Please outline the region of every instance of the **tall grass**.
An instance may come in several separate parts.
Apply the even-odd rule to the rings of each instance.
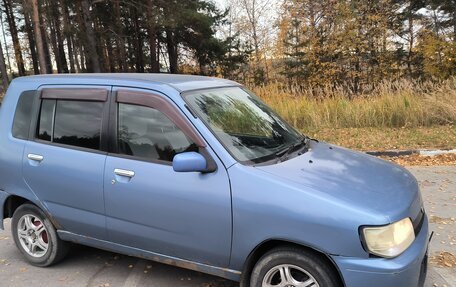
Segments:
[[[296,87],[285,87],[278,84],[271,84],[264,86],[251,88],[252,90],[283,117],[296,127],[302,129],[349,127],[411,127],[441,125],[450,125],[456,123],[456,78],[439,83],[431,82],[422,83],[410,81],[386,82],[379,85],[368,94],[355,97],[342,88],[336,87],[325,87],[317,89],[308,89]]]

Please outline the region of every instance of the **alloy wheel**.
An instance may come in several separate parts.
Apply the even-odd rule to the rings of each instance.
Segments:
[[[44,256],[48,250],[49,246],[48,235],[45,225],[44,226],[43,221],[34,215],[30,214],[26,214],[21,217],[18,222],[17,228],[17,232],[20,243],[23,249],[31,256],[37,258]]]
[[[264,277],[262,283],[262,287],[319,287],[319,285],[314,277],[308,272],[302,268],[294,265],[287,264],[283,264],[274,267],[269,270]]]

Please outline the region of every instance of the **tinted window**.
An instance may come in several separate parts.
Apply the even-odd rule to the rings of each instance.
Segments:
[[[20,139],[27,139],[28,137],[30,125],[32,107],[34,96],[37,93],[34,91],[27,91],[22,93],[18,101],[13,123],[13,127],[12,132],[13,136]]]
[[[39,122],[38,131],[38,138],[43,140],[50,141],[52,140],[52,133],[53,123],[55,111],[55,105],[56,101],[54,100],[43,100],[41,106]]]
[[[129,155],[155,160],[172,161],[175,154],[186,151],[197,151],[197,147],[169,118],[158,110],[147,107],[124,104],[119,104],[118,111],[118,139],[119,153]]]
[[[99,149],[100,145],[100,138],[102,119],[102,112],[104,103],[100,102],[68,101],[58,100],[56,106],[53,142],[58,143],[81,147],[95,149]]]

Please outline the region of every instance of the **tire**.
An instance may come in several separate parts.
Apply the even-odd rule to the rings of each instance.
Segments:
[[[46,267],[55,264],[64,258],[69,249],[69,243],[62,241],[58,236],[55,228],[47,217],[37,206],[30,204],[24,204],[17,208],[12,217],[12,235],[17,247],[21,252],[30,264],[40,267]]]
[[[321,287],[342,287],[339,276],[332,266],[326,260],[316,253],[302,249],[290,247],[284,247],[271,250],[260,258],[254,267],[250,279],[250,287],[283,286],[298,286]]]

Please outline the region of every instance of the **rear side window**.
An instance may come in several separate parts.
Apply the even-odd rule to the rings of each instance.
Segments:
[[[197,145],[190,140],[166,115],[155,109],[148,107],[120,103],[118,107],[118,141],[119,153],[122,154],[143,158],[147,160],[157,160],[171,162],[175,154],[187,151],[198,151]]]
[[[104,102],[83,101],[61,100],[53,100],[45,99],[42,102],[37,132],[37,138],[43,140],[66,145],[92,149],[100,149],[102,118]]]
[[[14,118],[13,123],[12,133],[13,137],[21,139],[28,139],[28,136],[30,127],[32,106],[33,104],[34,96],[36,93],[36,91],[25,91],[20,95],[17,106]]]

